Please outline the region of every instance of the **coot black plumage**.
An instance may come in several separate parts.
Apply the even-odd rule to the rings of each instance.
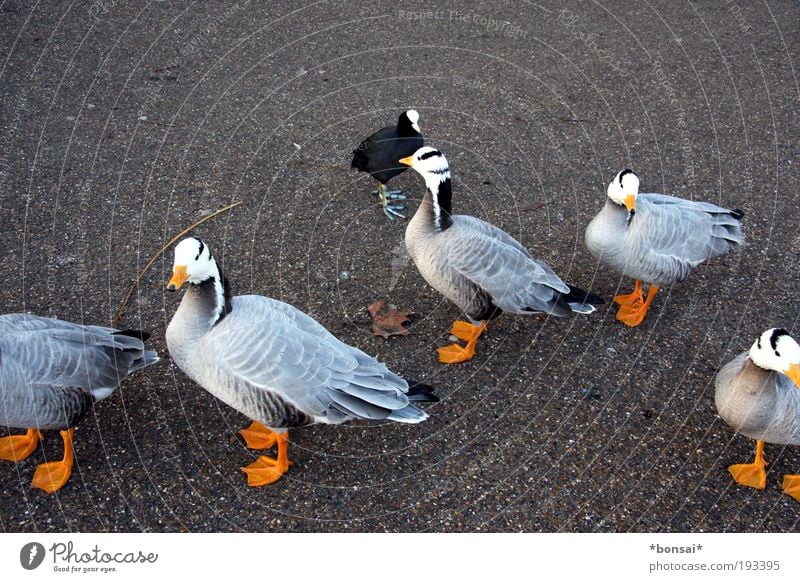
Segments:
[[[399,116],[397,125],[383,128],[364,139],[353,152],[354,156],[350,167],[368,173],[379,182],[377,193],[380,197],[384,213],[390,220],[394,220],[394,216],[405,218],[399,211],[406,207],[401,203],[388,201],[405,199],[400,190],[387,191],[385,185],[390,180],[407,169],[397,161],[412,154],[423,146],[423,137],[418,125],[419,115],[417,111],[412,109],[404,112]]]

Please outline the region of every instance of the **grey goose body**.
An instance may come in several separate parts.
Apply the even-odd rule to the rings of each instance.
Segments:
[[[763,333],[748,351],[740,354],[723,366],[717,374],[714,384],[714,401],[720,416],[735,431],[751,439],[782,445],[800,445],[800,354],[800,349],[788,333],[779,329],[772,329]]]
[[[693,201],[655,193],[639,193],[639,177],[630,170],[623,170],[617,174],[608,186],[606,203],[585,229],[585,242],[588,250],[602,264],[625,276],[636,279],[633,293],[617,295],[614,299],[620,306],[616,319],[631,327],[641,324],[660,286],[676,283],[686,279],[695,267],[707,260],[724,255],[745,241],[741,227],[742,211],[727,209],[707,202]],[[642,283],[650,285],[645,299]]]
[[[780,372],[764,369],[754,364],[750,358],[748,352],[744,352],[721,368],[715,380],[715,404],[721,418],[738,433],[755,440],[762,440],[769,443],[787,445],[800,445],[800,391],[790,378]]]
[[[766,485],[766,463],[764,455],[765,443],[800,446],[800,347],[785,329],[773,328],[762,333],[748,351],[739,355],[720,369],[715,379],[715,404],[720,417],[736,432],[756,441],[755,461],[751,463],[735,464],[727,468],[737,483],[758,489],[764,489]],[[783,488],[785,493],[800,501],[800,475],[784,475]]]
[[[452,215],[452,223],[446,230],[437,231],[429,227],[431,216],[431,195],[427,192],[419,210],[411,220],[406,231],[405,242],[409,253],[423,278],[436,290],[458,306],[474,323],[495,317],[503,311],[521,315],[545,313],[560,317],[571,316],[574,312],[567,301],[572,289],[559,278],[547,264],[531,256],[528,250],[502,230],[477,218],[465,215]],[[587,312],[593,311],[593,307],[586,305]]]
[[[685,280],[696,266],[707,260],[727,254],[736,246],[744,242],[739,215],[734,211],[705,202],[685,200],[661,194],[644,193],[637,196],[635,212],[632,218],[626,208],[609,200],[587,227],[585,239],[588,250],[603,263],[622,275],[657,285],[668,285]]]
[[[51,494],[63,487],[70,478],[73,464],[73,428],[97,402],[110,396],[129,374],[158,361],[157,353],[145,349],[143,341],[148,336],[142,332],[116,330],[112,328],[79,324],[51,318],[20,313],[0,315],[0,424],[11,428],[28,429],[25,435],[10,435],[0,439],[0,460],[22,461],[35,451],[42,437],[41,430],[60,429],[64,447],[63,459],[38,465],[31,484]]]
[[[78,324],[56,319],[20,313],[0,315],[0,424],[14,428],[65,429],[77,424],[94,403],[111,395],[123,379],[131,373],[158,360],[156,353],[145,349],[141,339],[121,333],[111,328]]]
[[[290,305],[274,299],[256,295],[236,296],[231,299],[231,311],[214,326],[201,325],[211,320],[196,317],[195,302],[202,290],[190,287],[167,329],[167,345],[174,362],[193,380],[213,395],[248,417],[276,431],[317,423],[336,424],[355,419],[388,420],[419,422],[428,416],[411,405],[407,394],[408,383],[373,357],[340,341],[312,318]]]
[[[250,295],[232,297],[207,246],[197,238],[186,238],[176,247],[174,272],[169,287],[175,290],[188,281],[189,287],[167,329],[166,336],[168,348],[176,365],[205,390],[254,421],[254,425],[242,433],[250,448],[262,448],[258,442],[279,444],[279,461],[263,457],[246,469],[251,486],[274,482],[288,467],[285,436],[287,429],[318,423],[337,424],[356,419],[419,423],[428,417],[412,401],[435,401],[431,387],[421,384],[411,385],[376,359],[342,342],[314,319],[291,305],[264,296]]]
[[[521,315],[541,313],[562,317],[595,311],[594,305],[604,303],[601,297],[564,283],[546,263],[533,257],[527,249],[503,230],[472,216],[452,214],[452,187],[447,159],[438,151],[430,147],[424,147],[400,161],[416,170],[425,180],[427,190],[420,206],[406,228],[405,243],[410,255],[423,278],[435,289],[458,306],[471,322],[456,322],[450,332],[468,343],[465,349],[456,344],[439,349],[440,360],[447,363],[458,363],[472,358],[477,340],[485,329],[485,322],[504,311]]]

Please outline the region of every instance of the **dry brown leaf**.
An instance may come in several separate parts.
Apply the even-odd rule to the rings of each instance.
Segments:
[[[372,330],[375,335],[387,338],[393,335],[410,335],[409,330],[403,327],[403,323],[408,321],[408,312],[398,310],[392,306],[387,304],[385,300],[377,300],[368,306],[368,311],[372,319]]]

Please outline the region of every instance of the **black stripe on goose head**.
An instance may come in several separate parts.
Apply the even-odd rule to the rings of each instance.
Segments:
[[[426,152],[419,157],[419,161],[423,161],[433,157],[442,157],[442,153],[437,150],[433,149],[427,152]]]
[[[781,328],[776,328],[778,329],[774,329],[770,337],[770,343],[772,348],[776,355],[780,356],[777,349],[777,344],[780,337],[785,336],[791,335],[785,329]]]

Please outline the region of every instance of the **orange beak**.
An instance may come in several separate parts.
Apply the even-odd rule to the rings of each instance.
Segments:
[[[411,166],[413,165],[413,156],[409,156],[399,160],[399,163],[410,167]]]
[[[800,389],[800,364],[792,364],[789,368],[785,373],[795,384]]]
[[[167,290],[171,291],[175,291],[181,288],[185,282],[189,279],[187,272],[187,267],[182,265],[176,265],[174,268],[172,277],[171,278],[167,285]]]
[[[624,204],[629,213],[635,213],[635,195],[629,194],[625,197]]]

